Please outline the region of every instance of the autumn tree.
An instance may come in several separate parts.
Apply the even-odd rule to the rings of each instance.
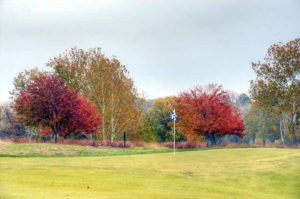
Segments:
[[[49,74],[49,73],[45,71],[41,71],[36,68],[32,68],[34,69],[26,70],[24,71],[19,73],[14,79],[13,83],[14,87],[13,89],[10,93],[13,100],[19,96],[20,92],[21,91],[27,88],[27,87],[33,80],[35,78],[40,76]]]
[[[252,67],[257,76],[255,80],[251,82],[251,95],[254,104],[268,112],[275,113],[279,116],[278,118],[280,125],[280,133],[282,142],[284,145],[287,132],[288,129],[292,136],[291,143],[298,143],[297,132],[299,133],[300,91],[300,39],[298,38],[285,44],[281,43],[272,45],[268,50],[267,54],[263,61],[259,61],[255,63],[252,63]],[[288,120],[288,124],[287,128],[283,128]]]
[[[121,64],[119,60],[115,58],[108,58],[103,54],[99,48],[91,49],[87,51],[81,49],[73,48],[50,60],[47,65],[55,70],[55,73],[59,75],[71,88],[78,90],[80,94],[86,97],[90,100],[95,103],[98,109],[102,114],[102,128],[97,137],[105,140],[109,139],[112,143],[116,138],[120,138],[123,132],[134,134],[138,133],[139,129],[142,124],[142,111],[141,107],[143,103],[143,99],[139,97],[133,81],[129,76],[129,74],[125,66]]]
[[[78,107],[72,118],[73,118],[70,122],[69,129],[70,127],[69,131],[74,132],[80,132],[90,134],[96,133],[99,128],[99,124],[101,124],[102,120],[95,104],[91,102],[86,98],[78,95],[77,99],[77,103]]]
[[[14,104],[14,108],[20,121],[27,126],[46,129],[51,128],[55,143],[57,141],[59,136],[65,136],[72,132],[82,131],[86,133],[94,133],[100,126],[101,122],[101,118],[97,111],[94,110],[94,105],[90,104],[88,100],[78,97],[76,90],[69,89],[63,81],[57,75],[42,75],[32,78],[29,84],[26,85],[25,88],[20,91],[15,100]]]
[[[194,137],[204,137],[208,141],[208,145],[213,145],[217,143],[223,136],[228,135],[236,135],[243,138],[244,125],[243,121],[240,115],[239,110],[232,105],[229,101],[227,93],[223,90],[221,86],[211,85],[206,86],[208,87],[201,87],[199,86],[193,89],[189,92],[182,92],[179,96],[175,98],[175,103],[177,114],[179,118],[178,123],[178,128],[182,130],[189,138]]]

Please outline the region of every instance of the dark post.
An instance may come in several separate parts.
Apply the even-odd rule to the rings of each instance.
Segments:
[[[54,143],[57,144],[58,140],[58,134],[56,132],[54,135]]]
[[[126,132],[124,132],[123,137],[123,143],[124,141],[123,146],[125,149],[126,147]]]

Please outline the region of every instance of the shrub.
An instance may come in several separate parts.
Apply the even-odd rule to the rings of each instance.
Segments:
[[[201,142],[191,142],[187,141],[189,142],[176,142],[176,148],[179,149],[183,149],[198,148],[202,148],[207,147],[207,143]],[[162,146],[170,148],[173,148],[173,142],[166,142],[162,144]]]

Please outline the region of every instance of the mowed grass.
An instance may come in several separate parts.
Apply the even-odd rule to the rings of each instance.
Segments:
[[[0,157],[0,198],[6,199],[17,198],[100,198],[146,198],[163,199],[190,198],[216,198],[220,199],[233,198],[264,198],[268,199],[287,198],[300,198],[300,150],[294,149],[278,149],[244,148],[226,149],[179,152],[174,158],[173,153],[167,153],[119,155],[115,154],[102,156],[86,157],[57,157],[37,158],[30,157],[24,158]],[[114,149],[102,149],[106,150],[116,150]]]

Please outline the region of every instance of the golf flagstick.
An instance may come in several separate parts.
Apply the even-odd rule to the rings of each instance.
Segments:
[[[174,129],[173,137],[174,141],[173,146],[173,153],[175,157],[176,142],[176,121],[177,117],[175,109],[172,111],[171,119],[172,117],[173,123],[173,131]]]
[[[175,153],[176,143],[175,141],[176,133],[175,127],[176,128],[175,122],[177,121],[174,120],[173,124],[174,122],[174,142],[173,146],[174,150],[173,148],[174,157],[175,155]]]

